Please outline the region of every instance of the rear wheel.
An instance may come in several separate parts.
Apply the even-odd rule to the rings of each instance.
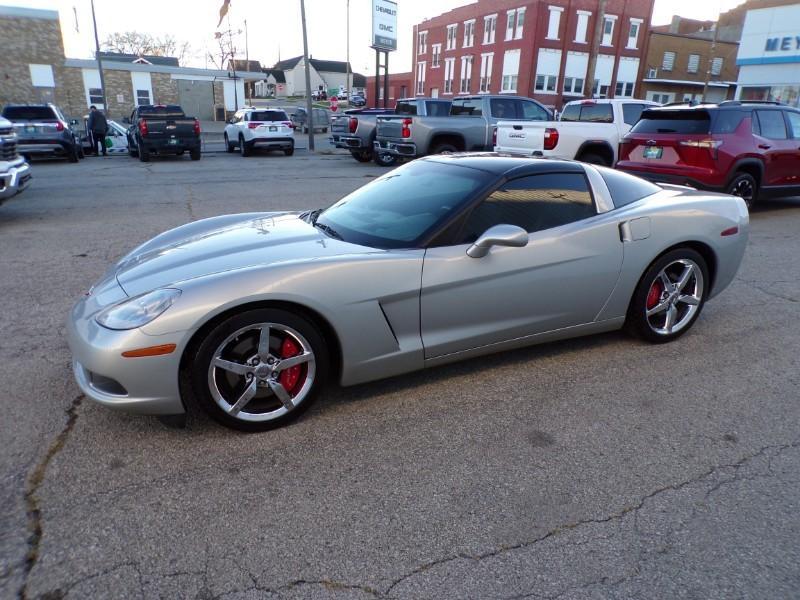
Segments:
[[[394,165],[397,161],[397,157],[393,155],[385,153],[381,153],[375,152],[373,158],[374,162],[378,165],[384,167],[389,167]]]
[[[291,148],[284,149],[284,154],[287,156],[292,156],[294,153],[294,146],[289,147]]]
[[[710,283],[706,262],[698,252],[689,248],[680,248],[669,252],[654,261],[640,280],[630,304],[625,325],[628,331],[650,342],[663,343],[671,341],[679,337],[689,330],[701,312],[708,294]]]
[[[150,160],[150,153],[148,149],[140,146],[138,152],[139,156],[139,160],[142,162],[149,162]]]
[[[235,149],[234,145],[230,143],[230,142],[226,132],[224,135],[224,141],[226,149],[226,152],[231,153],[233,153]]]
[[[373,159],[372,152],[366,151],[362,151],[350,150],[351,156],[359,162],[366,163],[364,162],[369,162]]]
[[[245,431],[262,431],[281,426],[295,419],[306,410],[315,399],[327,376],[328,366],[328,351],[323,338],[313,323],[295,313],[279,309],[258,309],[230,317],[211,330],[197,350],[190,374],[195,396],[202,408],[214,419],[225,426]]]
[[[458,148],[452,144],[448,143],[440,143],[435,146],[431,151],[432,154],[452,153],[458,151]]]
[[[584,153],[578,159],[579,161],[595,165],[610,167],[611,165],[605,158],[597,154],[591,153]]]
[[[239,138],[239,147],[240,153],[242,157],[247,157],[251,155],[252,149],[250,145],[245,142],[243,137],[241,135]]]
[[[758,184],[755,178],[748,173],[738,173],[730,183],[726,190],[728,194],[740,197],[744,200],[749,210],[754,207],[758,197]]]
[[[67,158],[70,163],[77,163],[79,160],[79,156],[78,151],[76,146],[71,146],[67,148]]]
[[[201,159],[201,150],[199,147],[190,150],[190,156],[191,160],[196,161]]]

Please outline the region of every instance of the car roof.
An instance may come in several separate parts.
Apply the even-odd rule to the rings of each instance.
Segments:
[[[432,155],[419,160],[444,164],[449,163],[484,171],[496,175],[518,176],[545,172],[586,173],[580,162],[560,159],[524,157],[510,154],[494,152],[462,152],[460,153]]]

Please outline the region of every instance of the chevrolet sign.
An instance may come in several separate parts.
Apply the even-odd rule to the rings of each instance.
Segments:
[[[391,0],[372,0],[372,47],[376,49],[392,51],[397,49],[397,3]]]

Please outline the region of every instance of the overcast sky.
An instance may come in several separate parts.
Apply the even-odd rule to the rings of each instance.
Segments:
[[[132,30],[157,35],[170,34],[191,44],[193,52],[188,65],[204,67],[206,48],[213,48],[219,8],[223,0],[135,0],[125,3],[115,0],[95,0],[99,33],[101,41],[110,33]],[[277,61],[279,52],[283,59],[302,54],[302,37],[299,0],[232,0],[230,13],[231,27],[235,30],[242,28],[244,19],[248,21],[250,58],[268,66]],[[346,60],[346,28],[347,0],[306,0],[310,55],[319,59]],[[91,57],[94,45],[89,0],[0,0],[0,4],[55,9],[60,12],[67,56],[74,58]],[[469,4],[470,0],[398,0],[398,51],[390,54],[390,72],[410,71],[412,58],[411,33],[414,24],[458,6]],[[353,69],[367,75],[374,70],[374,51],[369,48],[371,32],[371,0],[350,0],[351,30],[350,55]],[[655,0],[654,24],[668,23],[672,14],[699,19],[714,19],[721,10],[726,10],[740,4],[743,0]],[[238,57],[244,58],[245,42],[243,34],[236,47],[241,51]]]

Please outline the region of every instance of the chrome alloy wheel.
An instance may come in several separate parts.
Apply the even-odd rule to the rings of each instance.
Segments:
[[[256,323],[243,328],[228,336],[216,349],[208,368],[208,386],[213,399],[224,412],[237,419],[255,422],[269,421],[283,416],[301,404],[313,386],[316,369],[315,357],[310,344],[299,332],[285,325],[274,323]]]
[[[688,325],[700,308],[704,291],[704,279],[702,269],[691,259],[679,259],[669,264],[660,271],[651,284],[646,299],[646,320],[652,331],[660,335],[671,335],[680,331]]]
[[[754,200],[755,188],[750,180],[744,178],[739,181],[736,184],[731,190],[731,194],[742,198],[749,207]]]

